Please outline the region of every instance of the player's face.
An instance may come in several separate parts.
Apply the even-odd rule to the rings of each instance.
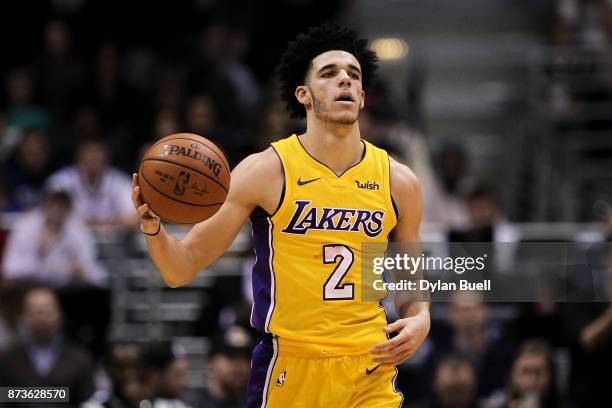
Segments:
[[[360,64],[352,54],[344,51],[335,50],[323,53],[314,58],[307,77],[307,86],[297,88],[305,88],[306,96],[304,103],[307,109],[312,108],[315,115],[319,120],[346,125],[351,125],[357,121],[360,109],[364,107],[364,92],[362,88],[362,74]]]

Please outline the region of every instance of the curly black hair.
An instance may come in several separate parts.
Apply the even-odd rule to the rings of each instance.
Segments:
[[[331,22],[327,22],[315,27],[311,27],[307,32],[298,35],[295,40],[289,43],[286,52],[282,55],[278,70],[280,84],[281,98],[286,104],[287,111],[295,118],[306,118],[306,113],[304,107],[295,97],[295,89],[299,86],[304,84],[306,75],[313,59],[325,52],[333,50],[340,50],[348,52],[354,56],[361,65],[363,88],[367,89],[374,79],[378,68],[376,54],[367,48],[367,40],[359,38],[358,33],[346,28],[342,28]]]

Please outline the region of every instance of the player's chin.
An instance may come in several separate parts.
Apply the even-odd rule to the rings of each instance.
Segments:
[[[357,120],[358,118],[358,114],[353,112],[339,112],[335,115],[334,120],[334,122],[338,123],[336,124],[346,125],[350,125],[354,124]]]

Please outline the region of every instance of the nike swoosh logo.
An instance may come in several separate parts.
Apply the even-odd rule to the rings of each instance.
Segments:
[[[307,180],[302,181],[300,176],[297,182],[298,186],[302,186],[311,183],[320,179],[320,177],[318,178]]]
[[[375,368],[369,369],[366,367],[366,375],[370,375],[371,374],[378,369],[381,365],[382,364],[379,364],[374,367]]]

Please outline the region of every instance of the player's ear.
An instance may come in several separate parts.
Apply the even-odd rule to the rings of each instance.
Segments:
[[[311,97],[310,92],[307,86],[298,86],[295,91],[295,95],[298,101],[303,105],[307,107],[309,107],[311,103]]]
[[[363,109],[365,105],[365,93],[362,89],[360,92],[361,94],[361,98],[360,109]]]

